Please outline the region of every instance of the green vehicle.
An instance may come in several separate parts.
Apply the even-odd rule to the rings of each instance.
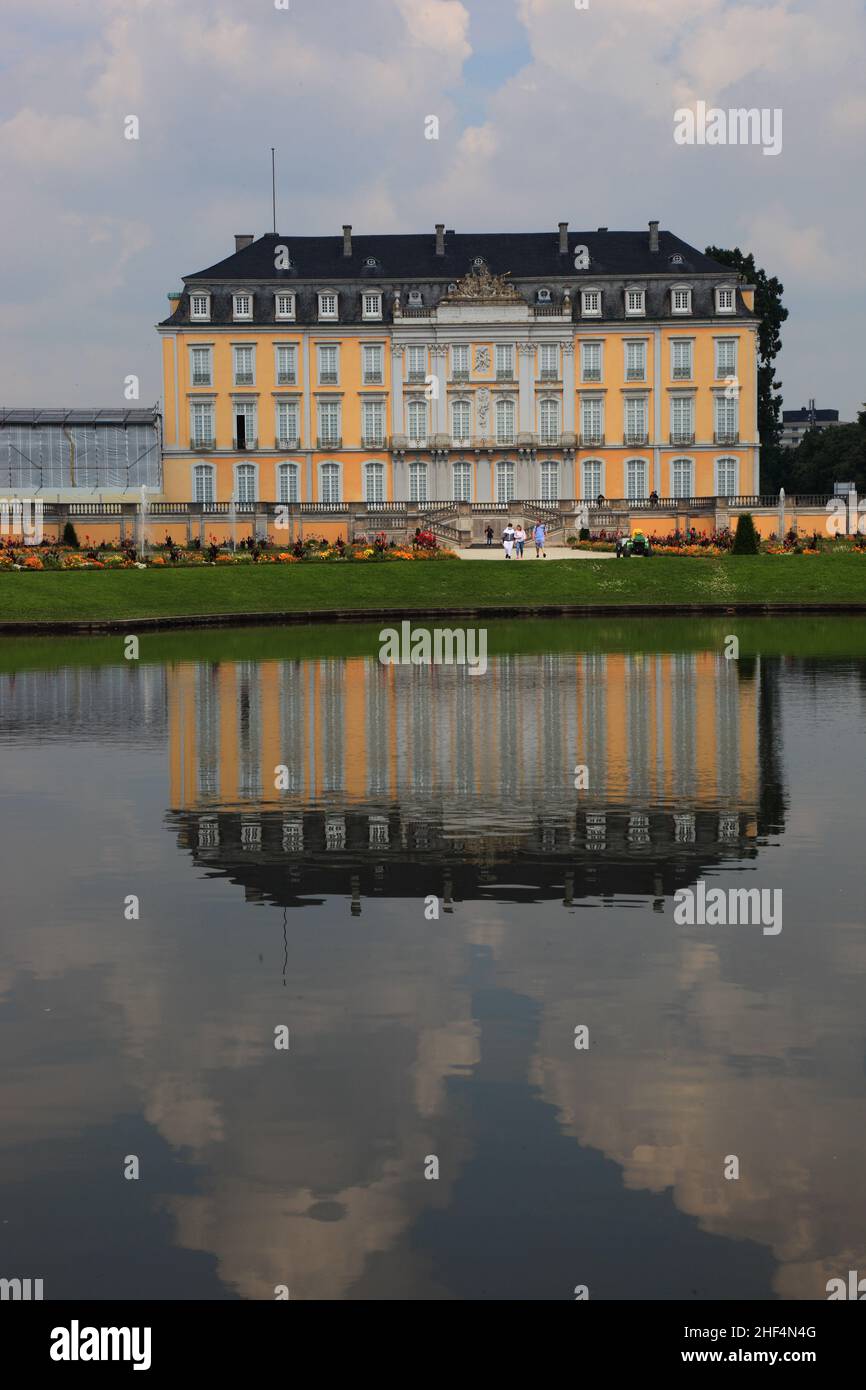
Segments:
[[[628,558],[635,556],[649,557],[653,554],[650,541],[642,532],[636,532],[631,536],[618,538],[616,542],[616,558]]]

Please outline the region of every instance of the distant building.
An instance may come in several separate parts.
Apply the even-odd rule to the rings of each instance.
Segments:
[[[823,430],[839,424],[839,411],[834,409],[816,409],[814,398],[809,401],[808,405],[797,410],[782,410],[782,425],[781,444],[786,447],[797,447],[807,432],[812,429]]]

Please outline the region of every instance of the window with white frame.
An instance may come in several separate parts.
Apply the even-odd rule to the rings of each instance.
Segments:
[[[331,504],[341,502],[341,492],[340,465],[334,462],[322,463],[319,470],[320,478],[320,501]]]
[[[495,410],[495,439],[498,444],[513,444],[515,436],[515,410],[514,401],[509,398],[501,398],[496,401]]]
[[[362,380],[364,385],[381,385],[384,381],[384,363],[383,348],[381,344],[363,344],[362,349]]]
[[[251,464],[241,464],[236,466],[235,473],[235,501],[248,503],[256,501],[256,466]]]
[[[195,345],[191,350],[191,373],[193,386],[212,386],[212,349],[208,346],[200,347]]]
[[[723,457],[716,460],[716,496],[735,496],[738,492],[738,460],[734,457]]]
[[[381,292],[373,291],[364,291],[362,294],[362,318],[367,320],[374,319],[381,319],[382,315],[382,297]]]
[[[541,444],[556,444],[559,439],[559,402],[555,399],[543,399],[539,405],[539,440]]]
[[[320,384],[339,384],[339,346],[334,344],[318,344],[318,375]]]
[[[640,316],[645,314],[645,290],[638,288],[628,288],[625,293],[625,309],[627,315]]]
[[[253,316],[253,296],[248,292],[238,292],[233,295],[233,316],[235,320],[251,320]]]
[[[586,382],[602,382],[602,351],[603,345],[601,341],[583,342],[580,347],[581,359],[581,381]]]
[[[584,445],[596,445],[604,443],[603,399],[599,397],[584,397],[581,401],[580,413],[581,421],[580,425],[581,441]]]
[[[738,401],[730,398],[719,392],[714,399],[714,426],[716,443],[733,443],[738,441]]]
[[[470,441],[471,427],[471,408],[469,400],[455,400],[452,404],[451,410],[452,422],[452,440],[454,444],[468,445]]]
[[[513,500],[515,495],[515,468],[513,463],[508,461],[500,461],[496,463],[495,476],[496,501],[500,503],[507,503]]]
[[[647,403],[645,397],[626,397],[624,413],[625,427],[625,443],[640,443],[645,441],[647,436]]]
[[[215,471],[213,465],[199,464],[193,468],[193,501],[197,503],[213,504],[215,500]]]
[[[734,337],[729,339],[716,339],[715,344],[715,375],[717,379],[737,376],[737,341]]]
[[[735,309],[735,289],[723,287],[716,289],[715,293],[717,313],[733,313]]]
[[[362,405],[362,441],[365,446],[380,448],[384,446],[385,438],[385,403],[381,400],[363,400]]]
[[[626,468],[626,496],[628,500],[635,500],[647,498],[647,464],[645,460],[632,459],[627,461]]]
[[[689,339],[672,339],[671,344],[671,376],[673,380],[691,380],[693,375],[693,342]]]
[[[626,341],[625,346],[625,356],[626,380],[644,381],[646,376],[646,341]]]
[[[582,315],[585,317],[600,317],[602,309],[601,302],[601,291],[596,289],[583,289],[581,292],[581,303]]]
[[[497,380],[512,380],[514,375],[514,350],[512,345],[495,345],[495,372]]]
[[[318,404],[318,435],[320,447],[332,447],[340,444],[341,437],[341,430],[340,426],[341,412],[340,402],[320,400]]]
[[[385,469],[382,463],[371,461],[364,466],[364,500],[368,502],[383,502],[385,498]]]
[[[582,500],[596,500],[603,492],[603,463],[599,460],[585,460],[582,465]]]
[[[277,320],[294,320],[296,315],[295,306],[295,292],[277,292],[275,296],[275,316]]]
[[[204,402],[194,401],[191,406],[191,441],[193,447],[212,447],[214,440],[214,407],[212,402]]]
[[[297,352],[295,344],[277,344],[275,348],[275,367],[277,385],[295,385],[297,381]]]
[[[255,448],[257,443],[257,406],[255,401],[234,401],[233,406],[233,412],[235,424],[234,437],[234,448]]]
[[[670,401],[671,421],[671,444],[691,444],[694,439],[694,401],[692,396],[673,396]]]
[[[468,343],[452,346],[451,354],[452,378],[456,380],[468,379],[470,372],[470,351]]]
[[[300,501],[299,488],[299,464],[291,462],[280,463],[277,470],[278,492],[278,502],[284,504],[296,503]]]
[[[422,346],[410,346],[407,351],[408,382],[424,382],[427,372],[427,348]]]
[[[671,497],[679,499],[692,497],[693,493],[693,467],[691,459],[679,458],[672,461],[670,466],[671,472]]]
[[[210,319],[210,293],[193,293],[190,297],[190,316],[192,320],[205,321]]]
[[[409,440],[415,444],[423,444],[427,443],[428,427],[428,409],[426,400],[413,399],[407,403],[407,430]]]
[[[692,307],[692,292],[690,287],[674,287],[671,292],[671,310],[673,315],[690,315]]]
[[[336,293],[332,292],[320,292],[318,296],[318,316],[320,320],[337,320],[338,297]]]
[[[452,495],[454,501],[471,502],[472,472],[471,463],[464,461],[458,461],[453,465],[452,484]]]
[[[277,401],[276,406],[276,433],[278,448],[298,447],[299,439],[299,403],[295,401]]]
[[[546,460],[541,463],[540,480],[541,491],[540,495],[542,501],[556,501],[559,497],[559,466],[557,462],[550,460]]]
[[[427,467],[426,463],[415,461],[409,465],[409,489],[411,501],[427,501]]]
[[[557,380],[559,376],[559,347],[555,344],[542,344],[539,349],[539,372],[541,381],[548,381]]]
[[[234,373],[234,385],[239,386],[250,386],[255,384],[254,361],[255,348],[251,345],[235,345],[233,349]]]

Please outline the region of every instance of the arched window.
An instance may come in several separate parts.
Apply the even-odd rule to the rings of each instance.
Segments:
[[[235,471],[236,482],[235,487],[235,500],[242,503],[248,503],[256,501],[256,467],[252,464],[238,464]]]
[[[515,414],[514,401],[509,398],[501,398],[496,401],[495,412],[495,430],[496,442],[500,444],[514,444],[514,430]]]
[[[545,399],[540,402],[539,411],[539,438],[541,444],[556,444],[559,440],[559,402],[555,399]]]
[[[643,499],[647,497],[647,464],[645,459],[629,459],[626,465],[626,498],[630,500]]]
[[[364,500],[368,502],[383,502],[385,498],[385,469],[383,463],[372,461],[365,464],[364,471]]]
[[[723,457],[716,460],[716,496],[734,496],[738,494],[738,472],[739,460],[734,457]]]
[[[556,501],[559,497],[559,466],[556,461],[546,460],[541,463],[541,501]]]
[[[505,461],[499,461],[496,465],[495,477],[496,483],[496,501],[500,503],[508,503],[515,497],[514,482],[515,470],[513,462]]]
[[[453,500],[467,502],[471,501],[472,483],[472,467],[470,463],[465,461],[458,461],[453,466]]]
[[[334,462],[320,464],[320,501],[324,503],[339,503],[341,499],[340,465]]]
[[[452,404],[452,442],[456,445],[464,445],[468,446],[470,442],[471,420],[470,402],[466,400],[455,400]]]
[[[410,501],[427,501],[427,466],[425,462],[411,462],[409,469]]]
[[[409,440],[416,444],[425,444],[427,440],[427,404],[425,400],[416,400],[408,401],[407,412],[408,436]]]
[[[673,459],[670,466],[671,478],[671,498],[688,498],[693,496],[693,469],[692,460],[687,458]]]
[[[601,460],[587,460],[582,463],[582,500],[595,501],[599,496],[604,494],[603,464]]]
[[[300,501],[299,490],[299,467],[297,463],[286,462],[279,465],[277,470],[278,492],[278,501],[283,504],[294,503]]]
[[[193,501],[197,503],[212,504],[215,500],[215,483],[214,479],[215,471],[212,465],[204,464],[196,464],[193,469]]]

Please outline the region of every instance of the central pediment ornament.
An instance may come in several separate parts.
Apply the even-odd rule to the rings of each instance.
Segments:
[[[498,276],[491,273],[486,266],[480,266],[469,271],[444,298],[442,302],[449,303],[489,301],[506,301],[524,303],[523,298],[508,277],[510,272]]]

